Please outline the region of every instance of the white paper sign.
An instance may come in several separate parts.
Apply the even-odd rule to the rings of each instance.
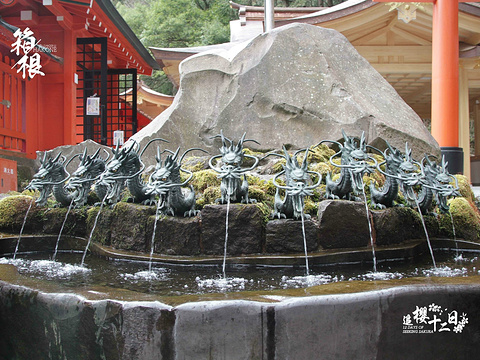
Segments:
[[[120,146],[124,145],[124,131],[120,130],[116,130],[113,134],[113,145],[116,146]]]
[[[100,115],[100,98],[98,97],[89,97],[87,98],[86,109],[86,115],[93,115],[97,116]]]

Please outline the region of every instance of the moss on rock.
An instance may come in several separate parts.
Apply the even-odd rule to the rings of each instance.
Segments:
[[[36,205],[33,197],[25,195],[15,195],[11,196],[8,196],[0,200],[0,228],[6,231],[10,231],[15,232],[20,231],[22,225],[29,207],[31,203],[32,205],[26,221],[24,231],[30,231],[41,230],[42,211]]]
[[[215,186],[219,186],[221,182],[217,175],[216,171],[210,170],[204,170],[198,171],[193,173],[193,177],[190,183],[194,188],[197,193],[201,193],[205,191],[208,187]]]
[[[480,215],[473,202],[463,197],[453,199],[450,199],[448,203],[450,207],[450,211],[453,218],[456,236],[458,238],[462,238],[469,241],[480,242]],[[453,229],[450,214],[442,214],[439,218],[439,226],[442,233],[453,238]]]
[[[472,189],[470,185],[470,183],[467,177],[463,175],[458,174],[454,176],[457,178],[459,187],[459,193],[460,193],[462,197],[466,198],[468,200],[475,201],[475,196]]]

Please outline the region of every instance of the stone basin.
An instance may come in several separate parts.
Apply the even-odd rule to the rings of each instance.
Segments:
[[[446,277],[416,275],[405,278],[340,281],[321,285],[307,283],[298,287],[244,291],[212,291],[196,293],[188,292],[166,295],[117,287],[107,283],[72,287],[65,279],[49,281],[23,275],[12,265],[0,263],[0,348],[5,358],[128,359],[342,359],[475,358],[480,342],[480,278],[475,268],[468,276]],[[229,249],[227,260],[227,275],[239,266],[255,269],[264,267],[278,276],[289,268],[304,274],[305,260],[300,244],[301,222],[290,220],[265,220],[265,216],[253,205],[235,205],[231,210]],[[347,202],[325,201],[317,217],[305,223],[309,263],[315,273],[349,264],[371,273],[373,261],[364,205]],[[209,268],[220,275],[223,256],[225,206],[208,206],[199,216],[189,219],[162,218],[159,223],[152,260],[155,266]],[[122,203],[101,214],[89,252],[106,258],[140,262],[148,267],[154,217],[151,207]],[[420,220],[409,208],[373,212],[376,257],[381,267],[394,262],[416,264],[429,255]],[[34,208],[19,247],[19,257],[28,252],[44,251],[48,259],[54,248],[66,209],[51,209],[45,212]],[[91,209],[72,211],[59,244],[60,251],[83,251],[96,213]],[[473,254],[480,252],[479,244],[461,239],[452,242],[433,217],[428,217],[427,225],[435,252],[458,249]],[[0,237],[0,254],[12,256],[19,232]],[[240,231],[246,217],[254,229],[246,252],[240,245],[248,234]],[[449,324],[448,313],[457,314],[456,324]],[[13,228],[15,233],[24,217],[20,214]],[[418,318],[419,309],[425,309],[427,318]],[[457,235],[469,234],[468,229],[457,229]],[[450,331],[439,331],[445,321]],[[41,236],[28,234],[41,228]],[[432,312],[438,305],[444,311]],[[387,231],[389,223],[394,229]]]
[[[217,292],[168,296],[122,289],[103,285],[70,289],[60,282],[49,282],[20,275],[13,265],[3,264],[0,269],[0,347],[5,358],[35,359],[44,357],[74,359],[340,359],[475,358],[480,342],[480,276],[456,277],[414,277],[386,280],[337,282],[323,285],[274,290],[255,291]],[[309,255],[314,266],[329,266],[342,260],[359,264],[371,261],[371,248],[327,249]],[[298,268],[304,260],[298,254],[240,256],[229,258],[230,265],[252,263]],[[405,244],[386,247],[377,251],[379,260],[396,258],[405,261],[416,261],[426,250],[425,241],[418,240]],[[146,260],[145,254],[119,250],[93,243],[92,253],[118,258]],[[22,240],[22,251],[51,249],[57,237],[24,236]],[[67,237],[60,242],[62,250],[83,250],[86,239]],[[187,257],[156,255],[153,261],[175,265],[187,261]],[[188,259],[199,264],[221,264],[221,257],[210,255]],[[0,239],[0,252],[9,253],[18,238],[13,236]],[[455,248],[454,242],[448,239],[431,239],[435,250]],[[474,253],[480,251],[478,244],[459,240],[459,249]],[[426,309],[426,323],[417,324],[413,316],[418,309]],[[456,326],[448,323],[448,312],[458,314]],[[450,331],[439,331],[445,321]],[[403,325],[409,315],[413,325]],[[461,327],[461,320],[466,318],[469,322]],[[438,305],[444,311],[432,312]]]

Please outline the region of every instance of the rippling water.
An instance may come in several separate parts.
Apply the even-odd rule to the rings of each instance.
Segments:
[[[22,276],[56,282],[68,288],[85,288],[103,286],[164,295],[197,294],[219,292],[250,291],[303,288],[334,283],[357,281],[374,281],[399,279],[411,277],[460,277],[472,275],[479,275],[480,261],[477,256],[462,254],[458,256],[451,252],[439,254],[437,268],[433,267],[427,256],[423,262],[412,264],[386,262],[378,264],[378,272],[372,272],[370,265],[331,266],[325,267],[314,266],[310,270],[310,274],[306,276],[304,267],[264,267],[229,265],[227,278],[222,277],[222,266],[186,266],[153,264],[152,271],[148,271],[148,262],[139,262],[111,260],[93,256],[88,256],[85,266],[80,266],[82,255],[73,253],[59,253],[55,261],[40,259],[46,255],[21,255],[16,258],[0,258],[0,264],[13,264]]]

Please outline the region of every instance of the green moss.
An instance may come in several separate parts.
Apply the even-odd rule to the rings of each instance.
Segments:
[[[318,146],[313,146],[309,148],[309,153],[307,159],[310,164],[315,162],[316,163],[322,162],[324,163],[328,163],[331,156],[335,155],[335,151],[327,146],[326,144],[322,144]]]
[[[286,160],[284,159],[280,159],[273,165],[272,170],[275,175],[283,170],[284,170],[284,166],[286,165]]]
[[[322,181],[325,182],[326,175],[333,170],[333,166],[329,163],[324,162],[320,162],[318,163],[317,163],[310,165],[309,169],[312,171],[315,171],[321,174],[322,176]]]
[[[261,187],[262,187],[265,182],[264,180],[254,175],[248,174],[246,174],[246,178],[249,185],[255,185]]]
[[[276,192],[276,188],[277,189],[272,179],[270,179],[263,184],[262,188],[266,193],[267,195],[274,196]]]
[[[261,202],[258,203],[255,204],[255,205],[261,212],[263,216],[263,220],[265,224],[270,220],[270,215],[273,209],[266,204]]]
[[[182,167],[187,170],[194,172],[202,171],[203,170],[207,167],[208,167],[208,162],[209,161],[204,158],[193,156],[185,158],[185,159],[182,164]]]
[[[316,216],[318,211],[318,202],[314,201],[312,198],[308,197],[307,196],[304,200],[304,212],[313,216]]]
[[[250,185],[248,189],[249,197],[251,199],[256,199],[258,203],[259,202],[262,202],[266,200],[267,193],[259,186],[257,185]]]
[[[458,179],[459,192],[461,196],[469,200],[474,201],[475,201],[475,196],[470,185],[470,183],[467,177],[466,176],[458,174],[454,176]],[[453,181],[451,185],[454,185]]]
[[[450,207],[450,211],[452,215],[456,232],[456,236],[471,241],[480,241],[480,215],[473,202],[463,197],[459,197],[454,199],[450,199],[448,203]],[[453,236],[453,231],[450,214],[442,214],[439,218],[440,230],[452,236]]]
[[[210,186],[205,189],[200,197],[196,200],[197,207],[202,208],[206,205],[211,204],[215,204],[215,200],[221,197],[221,192],[219,184],[218,186]]]
[[[22,224],[28,209],[34,198],[30,196],[22,195],[12,195],[4,198],[0,200],[0,228],[11,231],[15,231],[19,229]],[[35,203],[33,203],[27,221],[31,223],[33,220],[37,221],[39,217],[39,213]]]
[[[193,177],[190,183],[194,188],[197,193],[201,193],[209,187],[214,186],[220,186],[221,180],[217,177],[217,173],[213,170],[208,170],[204,170],[198,171],[193,173]]]

